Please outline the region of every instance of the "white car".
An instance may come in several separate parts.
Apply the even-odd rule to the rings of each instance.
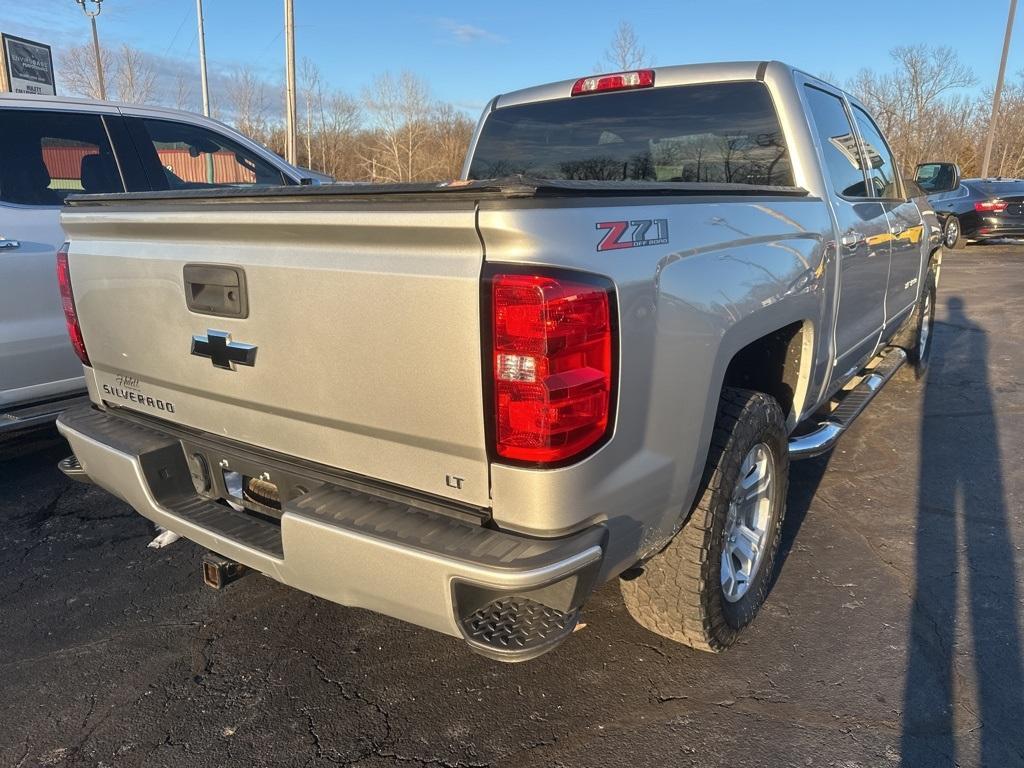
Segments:
[[[65,238],[58,219],[64,199],[68,194],[177,190],[215,186],[290,185],[322,182],[325,176],[290,165],[274,153],[219,122],[191,113],[168,109],[71,98],[0,94],[0,433],[48,421],[85,394],[82,367],[69,342],[55,271],[55,255]]]

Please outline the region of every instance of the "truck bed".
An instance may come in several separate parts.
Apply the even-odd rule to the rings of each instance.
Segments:
[[[745,285],[727,304],[751,300],[771,304],[777,295],[798,293],[793,303],[818,303],[804,288],[827,213],[822,202],[802,188],[735,184],[556,181],[518,176],[495,180],[433,184],[334,185],[74,196],[61,217],[71,242],[70,261],[78,312],[92,364],[86,375],[94,402],[132,410],[170,423],[480,509],[506,508],[503,522],[527,531],[569,532],[588,517],[609,514],[586,501],[602,487],[588,479],[588,491],[571,504],[561,493],[533,499],[522,492],[523,469],[492,463],[486,433],[489,416],[482,354],[489,329],[481,310],[484,265],[554,265],[607,275],[615,282],[623,306],[648,297],[652,278],[669,304],[654,313],[663,322],[673,314],[672,285],[680,280],[686,294],[715,295],[726,285]],[[245,277],[246,313],[226,316],[190,308],[191,275],[233,271]],[[623,337],[621,393],[651,374],[649,341]],[[667,238],[608,245],[611,230],[595,223],[641,223],[664,225]],[[210,359],[213,342],[223,347],[255,347],[252,362]],[[645,484],[653,466],[643,455],[627,470]],[[684,244],[714,265],[681,264]],[[640,414],[621,415],[618,431],[641,429]],[[559,488],[581,472],[555,472],[549,477]]]

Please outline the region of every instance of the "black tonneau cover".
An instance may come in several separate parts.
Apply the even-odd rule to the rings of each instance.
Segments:
[[[164,204],[185,203],[261,201],[344,200],[369,202],[406,200],[421,201],[433,198],[516,199],[599,197],[702,196],[735,196],[806,197],[809,193],[801,187],[711,183],[630,181],[625,182],[556,180],[517,176],[491,180],[414,183],[362,184],[334,184],[264,187],[216,187],[199,189],[82,195],[71,195],[66,198],[66,205],[73,207],[152,201]]]

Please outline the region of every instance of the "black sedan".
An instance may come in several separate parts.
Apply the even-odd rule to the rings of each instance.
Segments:
[[[917,166],[916,182],[926,192],[943,228],[944,247],[951,249],[962,246],[968,242],[981,242],[1002,238],[1024,238],[1024,180],[1004,178],[960,179],[958,166],[950,163],[928,163]]]

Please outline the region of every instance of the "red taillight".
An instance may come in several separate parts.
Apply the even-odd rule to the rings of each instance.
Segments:
[[[63,310],[70,340],[75,352],[83,364],[89,365],[90,361],[87,353],[77,315],[70,277],[68,261],[68,244],[64,243],[57,253],[57,274]]]
[[[492,366],[495,452],[501,458],[540,465],[561,463],[586,451],[604,438],[610,425],[613,396],[613,327],[611,287],[605,280],[532,274],[501,273],[491,279]]]
[[[975,202],[974,207],[977,212],[1003,212],[1007,207],[1007,202],[1000,200],[992,200],[988,201]]]
[[[654,71],[649,69],[639,70],[594,76],[578,79],[572,87],[571,96],[593,93],[650,87],[654,85]]]

